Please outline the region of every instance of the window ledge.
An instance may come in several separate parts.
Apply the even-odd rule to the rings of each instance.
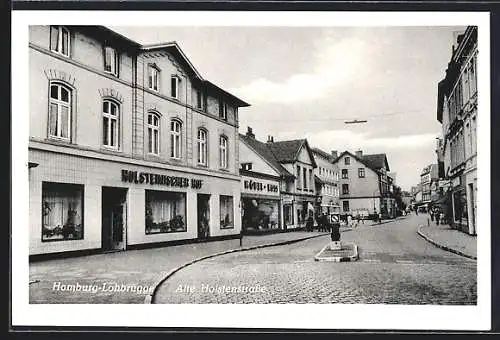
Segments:
[[[65,145],[69,145],[73,144],[71,140],[69,139],[62,138],[53,136],[50,136],[45,139],[45,141],[46,141],[58,144]]]
[[[100,150],[103,151],[113,153],[119,154],[123,154],[123,151],[121,149],[117,148],[110,147],[102,145],[101,146]]]

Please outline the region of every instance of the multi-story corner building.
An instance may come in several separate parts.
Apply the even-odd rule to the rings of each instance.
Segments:
[[[312,152],[314,156],[317,166],[314,170],[315,183],[316,187],[316,194],[318,197],[316,204],[316,214],[318,215],[321,213],[329,214],[333,212],[339,212],[340,210],[339,202],[340,192],[338,182],[339,184],[339,172],[338,165],[333,163],[334,159],[332,155],[318,148],[312,148]]]
[[[256,139],[252,130],[249,126],[246,134],[240,134],[240,173],[242,177],[241,202],[242,200],[242,228],[246,231],[251,231],[260,230],[265,232],[274,229],[284,229],[282,192],[286,192],[293,188],[296,177],[287,170],[283,166],[276,158],[270,149],[268,143],[261,142]]]
[[[431,202],[437,198],[436,196],[438,193],[438,184],[439,180],[438,171],[438,164],[431,164],[425,167],[424,167],[420,175],[421,179],[422,197],[422,205],[428,206]]]
[[[232,237],[240,233],[240,184],[238,150],[238,108],[248,104],[203,78],[175,42],[148,46],[143,46],[102,26],[29,26],[29,73],[30,129],[29,133],[30,255],[80,251],[124,250],[184,240],[213,237]]]
[[[355,154],[345,150],[334,162],[339,168],[340,172],[340,199],[342,212],[346,214],[353,215],[367,216],[374,213],[381,213],[387,218],[395,205],[395,201],[391,194],[389,189],[390,185],[387,174],[389,170],[386,154],[381,154],[363,155],[362,151],[356,151]]]
[[[449,193],[451,202],[452,212],[449,218],[452,227],[474,235],[476,231],[477,201],[477,102],[478,95],[477,88],[477,26],[469,26],[465,31],[457,36],[456,44],[453,45],[452,55],[447,68],[445,78],[438,83],[438,96],[437,119],[442,125],[442,144],[444,163],[444,175],[450,182],[451,188]]]

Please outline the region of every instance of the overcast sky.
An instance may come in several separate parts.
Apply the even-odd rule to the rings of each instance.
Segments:
[[[112,29],[140,43],[152,43],[176,41],[202,76],[251,104],[249,108],[240,108],[240,132],[244,133],[248,125],[252,127],[257,138],[264,142],[270,134],[277,140],[307,138],[309,144],[327,151],[361,150],[365,153],[386,153],[391,172],[397,172],[396,181],[405,191],[420,181],[421,168],[436,162],[435,145],[441,128],[436,118],[437,84],[444,76],[447,64],[450,59],[455,32],[463,31],[466,27],[362,27],[358,28],[316,27],[117,27],[113,25]],[[344,120],[367,119],[367,124],[345,125]]]

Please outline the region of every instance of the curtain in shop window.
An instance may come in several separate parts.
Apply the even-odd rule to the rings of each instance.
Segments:
[[[220,201],[220,216],[221,228],[229,228],[233,227],[234,216],[233,215],[234,212],[233,207],[233,197],[229,196],[221,196]]]
[[[76,188],[65,188],[62,186],[49,187],[44,188],[43,192],[42,205],[43,225],[42,238],[45,240],[65,238],[74,239],[82,238],[83,235],[81,226],[82,222],[82,191]]]
[[[186,229],[185,220],[185,194],[177,193],[157,193],[149,192],[146,197],[147,201],[146,214],[146,230],[153,229],[153,232],[158,232],[157,227],[162,232],[185,230]]]

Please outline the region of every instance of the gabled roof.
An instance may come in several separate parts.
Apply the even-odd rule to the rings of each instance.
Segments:
[[[314,157],[308,143],[306,139],[300,139],[296,140],[282,141],[266,143],[276,158],[280,163],[291,163],[296,161],[302,148],[305,147],[312,161],[313,167],[317,167]]]
[[[362,158],[357,157],[356,155],[348,151],[343,151],[332,163],[337,163],[343,156],[347,154],[366,166],[371,169],[377,172],[377,171],[386,166],[389,172],[389,168],[386,155],[384,154],[363,155]]]
[[[141,45],[141,50],[144,51],[167,50],[173,54],[176,59],[181,61],[183,65],[191,74],[191,75],[200,80],[203,81],[201,74],[196,70],[194,66],[189,60],[185,54],[178,45],[176,41],[167,42],[156,44]]]
[[[386,154],[371,154],[369,155],[363,155],[362,158],[366,165],[368,165],[370,168],[378,170],[384,168],[388,171],[390,171],[390,170],[387,159]]]
[[[257,153],[266,161],[280,174],[286,177],[291,177],[295,178],[295,176],[288,171],[288,170],[284,168],[276,158],[266,143],[261,142],[252,137],[250,137],[240,133],[239,138],[244,142],[252,149]]]
[[[187,70],[188,74],[201,84],[210,89],[223,95],[231,101],[231,103],[236,105],[239,107],[247,107],[251,105],[222,89],[211,82],[203,78],[193,65],[179,46],[176,41],[142,45],[129,39],[122,35],[104,26],[91,26],[96,28],[100,33],[98,34],[110,35],[123,41],[125,41],[139,51],[151,51],[166,50],[173,55],[174,58],[179,61],[182,66]]]
[[[334,159],[332,155],[318,148],[314,147],[312,147],[311,150],[314,154],[317,154],[329,161],[332,162]]]

